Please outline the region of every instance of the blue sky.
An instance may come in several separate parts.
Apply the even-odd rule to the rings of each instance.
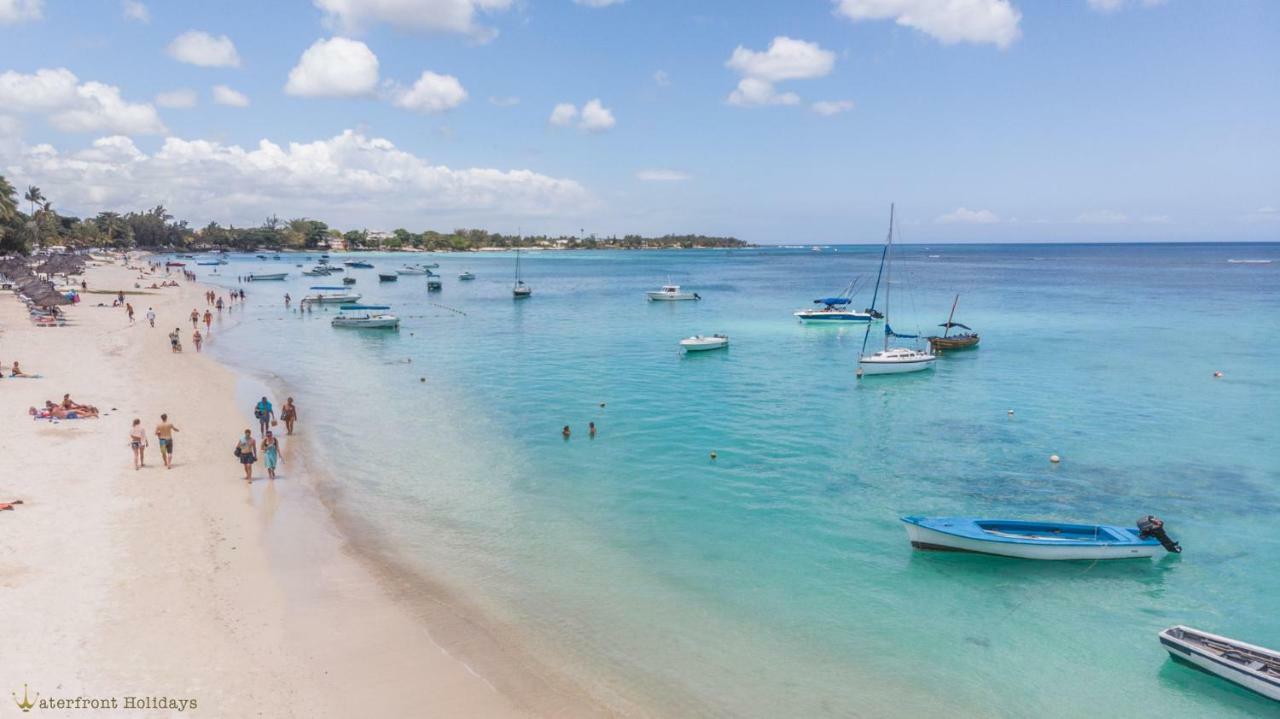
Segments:
[[[0,172],[17,185],[38,184],[67,213],[163,204],[194,222],[255,223],[267,214],[317,217],[339,227],[442,229],[464,226],[551,233],[702,232],[771,243],[865,242],[881,237],[888,203],[898,202],[907,242],[1280,240],[1280,3],[1258,0],[1211,3],[1188,0],[796,0],[791,2],[499,0],[303,0],[264,2],[0,0]]]

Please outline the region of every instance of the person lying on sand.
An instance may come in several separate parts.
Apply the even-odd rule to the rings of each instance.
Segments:
[[[26,376],[21,369],[18,361],[13,361],[11,369],[11,377],[21,377]]]
[[[90,410],[97,411],[93,407],[75,402],[70,398],[69,393],[64,395],[61,403],[61,407],[66,410]]]
[[[15,505],[19,505],[24,503],[23,500],[14,500],[9,502],[0,502],[0,511],[9,510],[14,510]]]

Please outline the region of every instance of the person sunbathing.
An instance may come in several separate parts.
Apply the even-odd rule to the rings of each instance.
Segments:
[[[71,399],[68,392],[68,394],[64,394],[61,404],[62,408],[66,410],[88,410],[92,408],[87,405],[83,405],[76,402]]]
[[[20,367],[18,361],[13,361],[11,369],[11,377],[21,377],[25,376]]]

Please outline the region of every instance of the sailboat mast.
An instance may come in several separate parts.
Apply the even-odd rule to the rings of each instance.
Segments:
[[[957,294],[953,302],[953,305],[950,313],[948,317],[947,323],[944,329],[944,339],[949,333],[956,308],[958,302],[959,294]]]
[[[891,210],[888,237],[886,244],[884,268],[885,272],[885,301],[883,314],[885,322],[884,345],[884,350],[888,351],[889,345],[890,330],[889,317],[889,305],[891,281],[891,264],[894,216],[895,205],[891,202]]]

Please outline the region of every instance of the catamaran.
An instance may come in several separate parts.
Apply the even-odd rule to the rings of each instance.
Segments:
[[[914,349],[902,347],[890,347],[890,338],[917,339],[919,335],[909,335],[894,333],[889,322],[889,307],[894,211],[894,207],[891,203],[889,230],[880,268],[885,280],[884,324],[884,349],[871,355],[866,355],[866,346],[871,326],[868,322],[856,376],[915,372],[931,369],[936,361],[936,355]],[[876,298],[873,294],[872,308],[874,308]],[[880,284],[878,276],[877,289]]]
[[[520,252],[518,247],[516,253],[515,281],[512,291],[514,299],[521,299],[530,297],[532,292],[532,288],[521,280],[520,271]]]

